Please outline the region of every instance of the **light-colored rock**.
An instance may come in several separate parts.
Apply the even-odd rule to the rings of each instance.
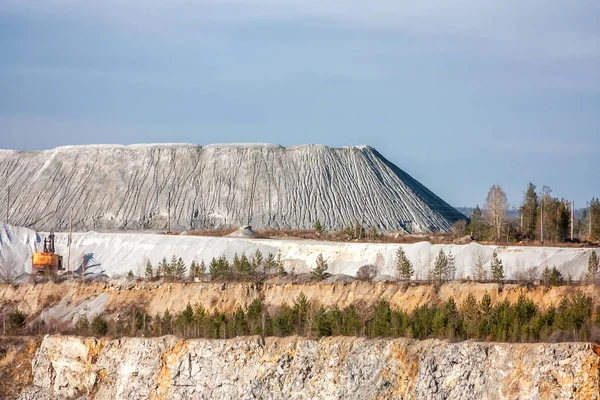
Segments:
[[[547,266],[556,266],[565,278],[570,275],[574,281],[586,276],[590,253],[596,251],[600,256],[600,249],[521,246],[485,246],[475,243],[464,245],[420,243],[401,244],[318,241],[314,240],[294,240],[196,236],[165,235],[135,232],[123,233],[87,232],[72,234],[71,257],[71,268],[77,268],[86,254],[93,254],[93,258],[102,265],[87,270],[86,275],[92,271],[98,279],[105,278],[99,275],[103,271],[110,277],[125,275],[131,270],[136,276],[144,276],[147,260],[155,266],[165,256],[169,261],[172,255],[180,256],[188,266],[193,261],[204,261],[208,265],[213,257],[218,258],[224,255],[231,261],[236,253],[240,255],[244,253],[250,257],[259,249],[265,258],[269,253],[276,254],[280,253],[287,271],[300,274],[314,269],[318,255],[322,254],[328,265],[327,273],[354,275],[362,265],[371,264],[377,267],[380,274],[395,275],[394,261],[397,250],[401,247],[414,265],[415,273],[413,279],[424,279],[440,251],[454,254],[456,265],[456,279],[471,277],[477,259],[481,257],[489,271],[493,252],[497,252],[504,265],[504,272],[507,279],[514,279],[518,273],[536,267],[539,274]],[[0,223],[0,263],[5,256],[22,262],[15,262],[17,271],[31,271],[31,253],[42,248],[45,234]],[[56,237],[56,248],[58,253],[67,256],[69,232],[57,232]]]
[[[336,148],[312,145],[285,148],[278,145],[256,145],[230,144],[203,146],[196,145],[72,146],[33,152],[0,151],[0,187],[11,187],[10,223],[42,230],[67,230],[71,211],[75,230],[128,229],[167,229],[168,210],[171,209],[171,228],[175,230],[208,229],[250,224],[256,228],[311,228],[318,218],[325,229],[341,229],[357,221],[381,231],[448,231],[454,222],[465,217],[413,178],[387,160],[374,149],[367,146]],[[6,210],[6,199],[4,195],[0,199],[0,209]]]
[[[43,341],[33,363],[33,386],[22,394],[21,399],[45,399],[74,397],[117,400],[126,399],[371,399],[379,398],[394,399],[598,399],[600,387],[599,358],[586,343],[540,344],[450,343],[433,340],[415,341],[405,339],[373,340],[354,338],[329,338],[323,339],[246,337],[228,340],[179,340],[173,337],[151,338],[127,338],[112,340],[54,336],[47,336]]]

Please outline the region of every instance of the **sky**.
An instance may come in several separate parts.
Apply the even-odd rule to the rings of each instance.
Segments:
[[[337,147],[367,143],[454,206],[483,205],[489,188],[496,183],[504,188],[512,207],[520,205],[528,182],[552,187],[554,195],[575,201],[576,208],[600,193],[600,8],[598,0],[551,1],[509,0],[498,1],[306,0],[95,0],[0,0],[0,148],[23,150],[46,149],[69,144],[182,142],[204,144],[228,142],[268,142],[289,145],[313,143]]]

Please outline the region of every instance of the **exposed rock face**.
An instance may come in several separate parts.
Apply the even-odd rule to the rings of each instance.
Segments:
[[[333,338],[318,340],[295,338],[270,338],[250,337],[227,340],[178,340],[173,337],[106,340],[51,336],[44,339],[33,363],[33,386],[21,395],[21,399],[87,398],[112,399],[162,398],[167,399],[372,399],[376,398],[461,399],[598,399],[600,387],[600,359],[591,349],[590,345],[581,343],[539,344],[446,343],[434,340],[414,341],[404,339],[388,340],[368,340],[353,338]]]
[[[449,230],[453,222],[465,217],[407,174],[392,164],[370,147],[332,148],[312,145],[284,148],[278,145],[213,145],[202,147],[195,145],[80,146],[65,147],[47,151],[30,152],[0,151],[0,187],[11,187],[9,223],[44,230],[67,228],[71,209],[75,230],[102,229],[166,229],[169,209],[172,229],[202,229],[249,224],[256,228],[310,228],[318,218],[325,228],[338,229],[360,220],[366,226],[389,231],[402,230],[412,232]],[[0,209],[6,210],[7,195],[0,196]]]

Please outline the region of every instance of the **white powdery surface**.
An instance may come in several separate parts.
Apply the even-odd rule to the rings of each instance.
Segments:
[[[224,254],[230,260],[237,254],[253,255],[257,249],[264,254],[281,252],[287,270],[294,268],[297,273],[307,272],[313,268],[318,254],[322,253],[329,266],[329,273],[355,275],[359,267],[366,264],[376,264],[382,274],[394,275],[393,266],[395,253],[401,246],[415,266],[415,279],[424,279],[440,250],[455,255],[457,268],[456,278],[465,278],[471,275],[476,258],[481,254],[489,265],[493,252],[497,251],[504,264],[506,279],[515,278],[516,273],[535,266],[540,271],[547,266],[556,266],[566,277],[571,275],[573,279],[580,279],[587,271],[587,262],[591,249],[543,247],[510,247],[484,246],[474,243],[467,245],[433,245],[427,242],[406,245],[386,244],[325,242],[308,240],[280,240],[222,237],[181,236],[144,233],[106,233],[88,232],[73,234],[73,242],[71,250],[71,267],[77,267],[86,253],[93,253],[94,259],[101,263],[106,274],[110,276],[124,275],[131,270],[137,275],[143,276],[146,263],[149,259],[155,266],[164,256],[169,262],[173,255],[180,257],[189,265],[193,260],[198,261],[204,260],[207,265],[213,257],[217,258]],[[32,230],[1,225],[0,254],[8,254],[15,251],[24,262],[26,270],[31,271],[31,262],[29,257],[37,242],[38,249],[45,234],[38,235]],[[66,265],[68,233],[56,233],[56,250],[64,256]]]
[[[108,145],[69,146],[45,151],[21,152],[0,152],[0,187],[10,187],[9,222],[14,225],[27,226],[40,230],[67,230],[71,212],[75,230],[141,230],[166,229],[170,208],[171,226],[174,230],[207,229],[252,225],[255,229],[311,228],[318,219],[326,229],[341,229],[356,222],[385,231],[448,231],[454,222],[465,217],[413,178],[387,160],[373,148],[366,146],[335,148],[319,145],[305,145],[285,148],[279,145],[255,143],[244,144],[235,143],[202,146],[190,144]],[[7,196],[1,195],[0,210],[7,210]]]
[[[0,264],[13,266],[17,276],[26,270],[31,271],[31,255],[38,250],[43,240],[33,231],[29,229],[0,223]]]

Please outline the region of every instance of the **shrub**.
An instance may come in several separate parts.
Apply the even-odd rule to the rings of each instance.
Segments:
[[[10,324],[11,328],[15,329],[19,329],[24,327],[25,325],[25,315],[18,310],[14,310],[9,316]]]
[[[106,321],[102,316],[98,315],[93,318],[91,326],[92,330],[92,333],[97,336],[101,336],[105,335],[108,331],[108,325]]]
[[[314,229],[316,232],[317,233],[321,233],[323,232],[323,228],[321,223],[320,220],[317,219],[314,225]]]
[[[377,276],[378,272],[378,268],[375,265],[369,264],[360,267],[357,272],[356,277],[358,280],[365,281],[372,281],[375,276]]]

